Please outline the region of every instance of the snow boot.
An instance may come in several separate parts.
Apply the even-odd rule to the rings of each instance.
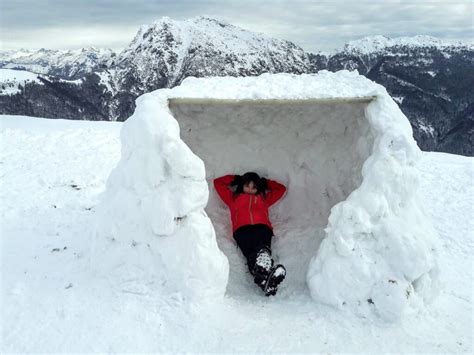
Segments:
[[[273,260],[271,256],[271,250],[266,247],[262,247],[258,252],[256,256],[255,263],[253,269],[253,276],[257,275],[264,276],[265,280],[270,273],[273,265]]]
[[[283,281],[286,275],[286,270],[284,266],[280,264],[274,267],[273,267],[268,277],[264,287],[263,288],[263,292],[264,290],[266,296],[269,296],[276,295],[278,288],[279,284]]]

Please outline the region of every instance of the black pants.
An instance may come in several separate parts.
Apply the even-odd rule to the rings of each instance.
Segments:
[[[264,224],[257,224],[255,225],[246,225],[239,228],[234,232],[233,236],[242,252],[247,259],[247,264],[250,271],[253,275],[253,270],[257,254],[264,246],[271,251],[271,240],[273,236],[273,232],[271,228]]]

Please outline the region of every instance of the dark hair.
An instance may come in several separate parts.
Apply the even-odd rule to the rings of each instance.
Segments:
[[[243,191],[243,187],[251,182],[253,182],[257,189],[257,194],[262,194],[264,198],[267,187],[267,181],[265,178],[261,177],[255,172],[248,172],[243,175],[235,175],[234,181],[232,182],[232,186],[236,186],[234,193],[234,197],[244,192]]]

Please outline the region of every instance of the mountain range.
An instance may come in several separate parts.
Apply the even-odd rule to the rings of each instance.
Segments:
[[[48,50],[42,49],[37,51],[25,50],[0,52],[0,98],[0,114],[11,114],[57,118],[97,120],[126,120],[133,112],[136,98],[141,94],[161,88],[170,88],[180,84],[186,77],[225,76],[248,76],[266,73],[314,73],[320,70],[336,71],[343,69],[353,70],[384,86],[411,122],[415,138],[422,150],[439,151],[473,156],[474,107],[474,46],[460,43],[448,43],[432,37],[424,36],[389,38],[382,36],[367,37],[347,44],[342,48],[331,53],[310,53],[291,42],[248,31],[225,22],[207,17],[198,17],[183,21],[164,18],[140,28],[130,44],[118,54],[106,49],[89,48],[71,51]],[[32,73],[18,73],[19,69]]]

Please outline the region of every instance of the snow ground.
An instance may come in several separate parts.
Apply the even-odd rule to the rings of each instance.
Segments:
[[[308,292],[296,293],[283,287],[278,297],[266,298],[252,285],[241,256],[228,238],[219,237],[219,246],[229,259],[231,270],[227,295],[222,303],[202,306],[184,304],[179,296],[165,298],[139,290],[130,293],[134,280],[128,280],[122,289],[94,276],[89,269],[89,255],[95,207],[108,175],[120,158],[120,123],[49,120],[26,117],[0,116],[1,307],[1,352],[252,352],[429,352],[472,353],[473,245],[474,159],[441,153],[424,153],[420,166],[422,173],[422,196],[428,213],[441,237],[440,264],[443,286],[438,297],[428,309],[408,316],[396,325],[370,321],[312,302]]]

